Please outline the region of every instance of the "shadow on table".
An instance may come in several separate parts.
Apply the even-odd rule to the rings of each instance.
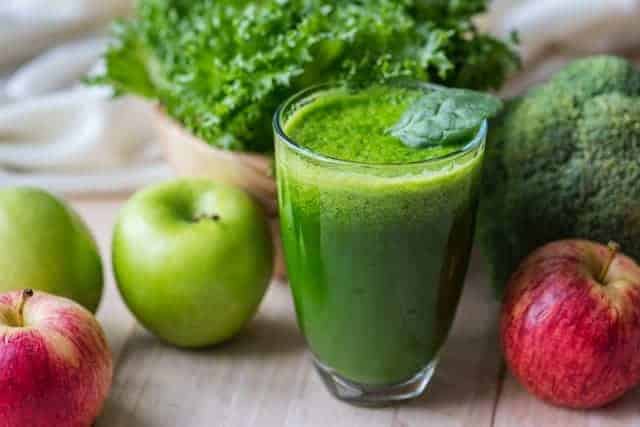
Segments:
[[[128,340],[123,351],[123,356],[139,353],[148,353],[153,350],[158,350],[167,354],[179,353],[183,355],[193,354],[194,360],[209,355],[221,358],[233,357],[237,358],[260,359],[276,358],[305,350],[305,342],[296,324],[294,311],[288,287],[280,284],[274,284],[270,289],[263,302],[258,313],[238,335],[226,342],[203,349],[180,349],[153,336],[138,325],[135,332]]]
[[[640,388],[637,388],[629,392],[620,399],[600,409],[593,411],[593,415],[596,415],[604,420],[616,421],[621,424],[625,422],[625,425],[634,425],[640,415]]]
[[[283,316],[270,316],[260,315],[249,323],[237,336],[226,342],[203,349],[180,349],[155,337],[138,325],[137,330],[129,339],[123,352],[123,359],[133,354],[142,353],[148,353],[153,350],[159,350],[169,353],[193,354],[194,359],[207,355],[224,358],[228,357],[257,359],[264,359],[280,357],[286,354],[305,351],[305,342],[294,321]]]
[[[115,399],[107,399],[103,413],[96,421],[93,427],[154,427],[150,420],[144,420],[140,414],[125,408]]]
[[[503,368],[497,350],[497,339],[493,340],[489,337],[485,337],[485,343],[480,343],[477,337],[471,336],[453,336],[450,340],[443,355],[441,361],[431,382],[423,395],[419,398],[403,405],[413,409],[421,408],[446,413],[458,413],[462,407],[492,407],[498,391],[498,384]],[[470,361],[465,360],[470,348],[474,348],[482,354]],[[458,349],[467,349],[463,351]]]
[[[245,355],[263,357],[280,357],[284,354],[303,352],[307,346],[295,322],[291,319],[284,316],[259,316],[248,325],[243,332],[228,342],[212,348],[210,351],[222,352],[237,355],[243,354]]]

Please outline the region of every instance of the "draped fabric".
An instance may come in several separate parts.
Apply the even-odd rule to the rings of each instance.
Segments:
[[[82,193],[128,191],[172,175],[155,140],[153,106],[147,102],[129,97],[113,99],[110,90],[84,86],[81,79],[100,66],[100,56],[107,43],[106,28],[113,18],[130,15],[134,0],[1,0],[0,5],[0,147],[0,185],[34,185],[60,192]],[[480,22],[481,27],[504,37],[518,29],[525,68],[502,90],[505,97],[517,94],[533,83],[543,80],[573,57],[599,52],[610,52],[640,59],[640,0],[494,0],[490,11]]]

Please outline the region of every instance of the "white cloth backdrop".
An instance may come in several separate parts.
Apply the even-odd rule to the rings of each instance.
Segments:
[[[98,64],[100,55],[106,45],[105,28],[112,18],[131,14],[133,0],[0,0],[0,186],[29,185],[44,187],[57,192],[81,193],[127,191],[172,176],[154,140],[151,107],[148,103],[129,97],[113,100],[108,90],[84,87],[79,81]],[[545,78],[571,56],[594,52],[623,51],[640,47],[640,0],[495,0],[490,13],[481,20],[481,25],[499,35],[505,36],[514,29],[519,30],[525,64],[530,71],[508,86],[506,93],[513,94],[535,81]],[[550,60],[547,53],[551,45],[553,49]]]
[[[0,186],[24,185],[37,186],[64,193],[84,193],[129,191],[149,183],[169,177],[172,173],[163,161],[159,148],[154,144],[151,105],[132,97],[113,99],[109,90],[84,86],[80,81],[97,65],[107,43],[104,33],[109,22],[116,17],[129,15],[133,0],[1,0],[0,5],[0,73],[6,77],[0,85]]]

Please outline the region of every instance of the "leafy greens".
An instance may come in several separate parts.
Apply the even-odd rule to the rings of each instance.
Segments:
[[[380,81],[400,77],[413,78],[452,86],[482,89],[499,87],[509,72],[517,67],[518,59],[510,45],[480,33],[470,19],[486,8],[486,0],[200,0],[139,0],[136,19],[116,24],[114,31],[115,41],[105,54],[106,70],[93,82],[112,86],[119,93],[133,93],[158,101],[166,111],[194,134],[214,146],[235,150],[266,152],[272,151],[271,120],[274,111],[283,100],[302,88],[316,83],[343,80],[354,82]]]

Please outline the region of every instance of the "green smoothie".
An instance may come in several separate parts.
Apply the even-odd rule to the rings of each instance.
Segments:
[[[313,353],[320,363],[346,380],[372,386],[396,384],[410,379],[434,362],[451,326],[462,289],[472,245],[478,186],[484,146],[484,124],[475,142],[412,148],[390,134],[389,130],[424,93],[424,89],[393,86],[377,86],[356,91],[333,89],[318,93],[281,115],[283,135],[276,137],[277,174],[282,235],[288,272],[300,326]]]

